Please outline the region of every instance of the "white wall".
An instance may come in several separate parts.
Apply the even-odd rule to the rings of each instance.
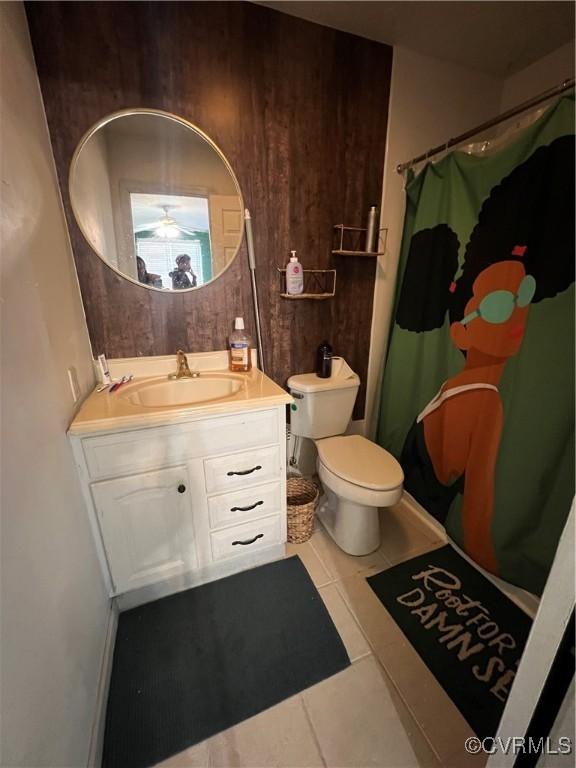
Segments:
[[[400,47],[394,47],[388,129],[381,212],[381,227],[388,227],[386,252],[378,261],[374,298],[371,346],[368,374],[365,433],[371,438],[375,435],[382,369],[389,330],[401,242],[404,213],[403,179],[396,171],[397,165],[489,118],[498,113],[501,93],[501,82],[487,75],[422,55]]]
[[[574,77],[575,60],[574,41],[563,46],[524,69],[506,79],[503,84],[500,111],[505,111],[527,100],[536,95],[560,84],[565,80]]]
[[[96,703],[96,693],[109,610],[76,473],[65,432],[75,407],[66,376],[69,365],[75,368],[83,395],[93,384],[90,347],[59,194],[42,103],[22,3],[0,3],[2,198],[1,202],[2,260],[2,448],[0,682],[1,766],[81,766],[86,764]]]

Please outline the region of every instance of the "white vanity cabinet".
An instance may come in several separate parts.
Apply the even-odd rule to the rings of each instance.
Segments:
[[[227,415],[204,417],[195,415],[164,426],[108,429],[78,434],[71,431],[70,438],[78,467],[105,578],[112,596],[144,588],[155,597],[220,577],[283,556],[286,537],[286,460],[285,405],[259,410],[248,410]]]

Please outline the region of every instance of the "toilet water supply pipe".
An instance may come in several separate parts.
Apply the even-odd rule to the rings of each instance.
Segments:
[[[260,370],[265,374],[265,368],[262,343],[261,328],[255,271],[256,269],[251,215],[247,207],[244,213],[246,236],[250,272],[255,321],[256,325],[258,361]]]

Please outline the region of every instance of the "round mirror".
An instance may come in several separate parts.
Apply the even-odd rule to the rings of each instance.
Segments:
[[[243,234],[243,201],[237,180],[226,158],[215,144],[195,126],[171,114],[153,110],[131,110],[112,114],[95,125],[82,139],[73,157],[69,180],[71,204],[80,229],[93,250],[115,271],[140,285],[163,291],[183,291],[201,287],[222,274],[237,254]]]

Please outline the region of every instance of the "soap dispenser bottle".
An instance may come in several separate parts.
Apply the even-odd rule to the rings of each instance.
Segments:
[[[250,371],[252,366],[251,355],[251,340],[249,335],[245,332],[244,321],[242,317],[235,317],[235,329],[229,338],[229,367],[231,372],[246,372]]]
[[[286,289],[288,294],[296,295],[302,293],[304,284],[302,267],[297,258],[295,250],[292,250],[290,260],[286,269]]]

